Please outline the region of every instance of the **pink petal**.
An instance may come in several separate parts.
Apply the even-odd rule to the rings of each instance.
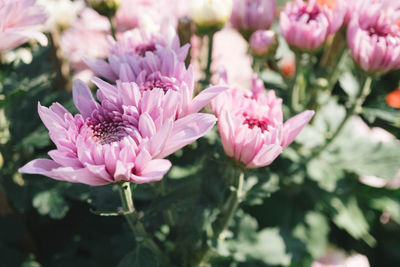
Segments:
[[[82,58],[83,62],[94,72],[98,75],[99,75],[105,78],[110,81],[116,81],[119,77],[114,73],[109,65],[106,61],[99,59],[91,59],[84,57]]]
[[[89,117],[94,109],[98,109],[99,105],[94,99],[92,94],[89,88],[83,81],[79,80],[75,80],[73,86],[73,98],[75,105],[84,118]]]
[[[266,166],[272,163],[278,155],[279,156],[282,152],[282,148],[280,145],[276,144],[272,144],[268,145],[264,145],[256,155],[253,160],[249,162],[246,166],[248,168],[256,168]]]
[[[146,183],[154,181],[158,181],[161,180],[171,167],[172,165],[170,161],[163,159],[156,159],[148,162],[147,165],[140,175],[131,175],[131,180],[136,183]]]
[[[230,87],[224,86],[214,86],[207,89],[203,90],[200,94],[195,97],[191,103],[188,114],[195,113],[199,111],[205,106],[215,97],[222,92],[226,90]]]
[[[185,146],[192,143],[196,140],[204,135],[215,125],[216,121],[216,117],[210,114],[194,113],[196,114],[191,114],[180,119],[175,121],[170,137],[167,142],[163,151],[158,156],[158,158],[163,158],[175,152]]]
[[[315,112],[310,110],[307,110],[291,118],[284,123],[283,130],[282,147],[286,147],[291,144],[300,132],[311,119],[313,116]]]

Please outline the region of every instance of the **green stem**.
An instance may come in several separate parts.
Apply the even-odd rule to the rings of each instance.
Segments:
[[[235,171],[235,180],[233,185],[231,189],[231,192],[229,196],[227,201],[223,207],[220,214],[215,223],[215,229],[213,233],[213,241],[218,243],[218,240],[222,240],[225,238],[224,233],[228,228],[234,216],[239,205],[244,198],[243,189],[244,178],[244,174],[243,170]],[[203,266],[207,260],[209,255],[211,251],[210,247],[207,247],[199,253],[197,262],[199,262],[193,266]]]
[[[150,238],[143,225],[139,220],[136,212],[132,198],[132,194],[130,184],[129,182],[125,182],[120,184],[120,194],[123,207],[124,211],[124,215],[127,221],[130,228],[135,236],[137,242],[141,242],[144,246],[151,250],[158,259],[160,263],[165,263],[169,262],[168,258],[166,257],[156,243]]]
[[[289,82],[290,83],[288,78],[284,75],[278,65],[277,61],[273,58],[270,62],[271,62],[272,66],[274,69],[274,71],[278,73],[282,79],[286,86],[289,86]]]
[[[346,114],[344,118],[336,130],[329,139],[326,140],[325,144],[315,151],[312,155],[306,162],[308,162],[317,157],[321,154],[320,153],[330,146],[332,143],[339,135],[343,129],[346,123],[353,115],[361,113],[363,104],[370,92],[372,82],[372,78],[369,76],[367,76],[364,82],[363,88],[360,91],[356,99],[354,100],[349,109],[347,109]]]
[[[208,40],[207,59],[207,64],[205,70],[205,76],[204,83],[205,85],[209,85],[211,77],[211,70],[212,58],[213,46],[213,42],[214,32],[208,34]]]
[[[116,32],[115,27],[113,22],[112,17],[108,17],[108,18],[110,25],[111,33],[113,38],[116,40]]]
[[[301,54],[297,53],[295,53],[296,58],[295,59],[295,66],[296,64],[295,74],[290,84],[289,85],[288,90],[290,90],[290,108],[293,114],[299,111],[299,86],[298,82],[300,73],[301,58]]]

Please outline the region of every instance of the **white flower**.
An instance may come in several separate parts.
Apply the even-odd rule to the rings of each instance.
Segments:
[[[221,26],[225,24],[229,19],[231,15],[232,11],[233,1],[231,0],[191,0],[191,10],[192,18],[195,23],[200,26]]]
[[[70,27],[77,17],[79,13],[85,6],[83,0],[77,0],[73,1],[69,0],[38,0],[38,3],[42,5],[46,10],[50,17],[47,21],[44,27],[44,31],[48,31],[51,32],[59,30],[64,30]]]

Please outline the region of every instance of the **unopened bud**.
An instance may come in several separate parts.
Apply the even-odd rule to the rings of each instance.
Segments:
[[[275,54],[278,44],[278,40],[277,40],[275,32],[274,32],[270,30],[258,30],[251,35],[250,42],[250,46],[252,51],[255,55],[263,57],[267,57]]]

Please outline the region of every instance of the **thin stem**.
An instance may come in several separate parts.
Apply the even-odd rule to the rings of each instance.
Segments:
[[[108,17],[108,18],[110,25],[111,33],[113,38],[116,40],[116,32],[112,18],[113,17]]]
[[[278,65],[277,61],[273,58],[270,62],[271,62],[272,66],[274,69],[274,71],[278,73],[282,79],[286,86],[289,86],[289,80],[282,72],[279,66]]]
[[[341,132],[344,127],[346,123],[354,114],[358,114],[361,112],[363,103],[369,94],[370,92],[372,82],[372,78],[369,76],[367,76],[364,82],[363,88],[360,91],[357,97],[353,102],[349,109],[346,112],[346,114],[344,118],[336,130],[330,138],[326,140],[325,144],[315,151],[312,155],[306,162],[308,162],[315,158],[319,156],[321,152],[328,148]]]
[[[233,186],[232,184],[231,192],[229,196],[227,201],[223,207],[220,214],[215,223],[215,229],[213,235],[213,241],[218,243],[218,240],[222,240],[225,238],[224,233],[228,228],[237,209],[244,197],[243,188],[244,178],[244,174],[243,170],[235,171],[235,180]],[[211,251],[210,246],[199,252],[198,263],[193,266],[203,266],[207,260],[208,257]]]
[[[129,182],[125,182],[120,185],[120,194],[123,207],[124,211],[124,215],[127,221],[130,228],[135,236],[137,242],[141,242],[146,247],[151,250],[161,263],[165,263],[169,262],[168,258],[166,257],[156,243],[150,238],[143,225],[138,219],[137,213],[135,211],[130,184]]]
[[[288,87],[288,90],[290,90],[290,108],[292,112],[293,113],[297,112],[299,108],[298,106],[299,96],[299,87],[298,83],[300,71],[301,58],[301,54],[295,53],[296,56],[295,61],[296,68],[295,70],[295,74],[291,82]]]
[[[210,83],[211,75],[212,54],[213,50],[213,42],[214,32],[213,32],[209,34],[208,35],[208,40],[207,59],[207,64],[205,70],[205,75],[204,84],[207,85]]]

